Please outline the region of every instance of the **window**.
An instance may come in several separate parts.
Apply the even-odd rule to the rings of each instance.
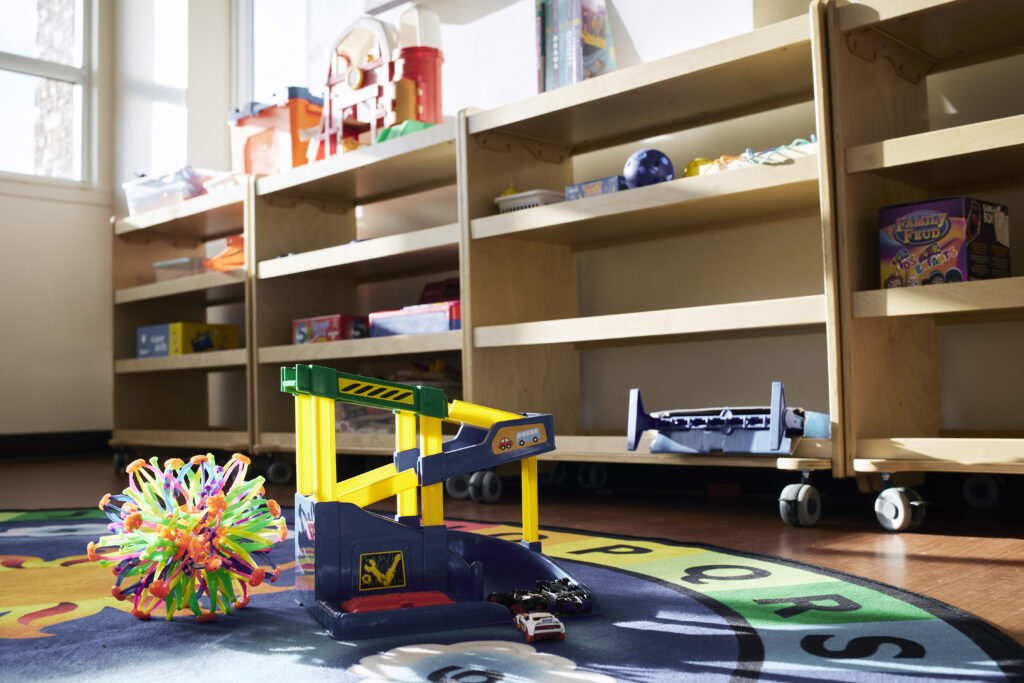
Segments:
[[[296,3],[289,0],[252,0],[252,68],[251,81],[253,101],[268,103],[281,101],[286,95],[288,86],[306,86],[307,55],[306,42],[306,8],[304,3]],[[322,83],[317,83],[313,92],[317,94]],[[239,107],[246,102],[238,102]]]
[[[88,46],[87,20],[90,0],[0,0],[0,102],[0,172],[23,174],[79,181],[87,180],[88,152]]]

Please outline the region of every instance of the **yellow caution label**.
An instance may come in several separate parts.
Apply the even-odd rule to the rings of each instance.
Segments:
[[[406,581],[403,552],[399,551],[386,551],[373,553],[361,554],[359,564],[359,591],[387,588],[397,588],[406,586]]]
[[[341,396],[357,399],[355,402],[383,405],[408,406],[415,406],[414,389],[407,387],[399,387],[371,382],[338,377],[338,391]]]

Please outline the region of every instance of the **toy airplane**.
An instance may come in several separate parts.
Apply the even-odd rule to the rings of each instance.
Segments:
[[[793,438],[831,438],[831,421],[829,415],[786,406],[782,382],[773,382],[769,407],[717,408],[660,411],[653,413],[645,412],[639,388],[630,389],[627,441],[627,448],[632,451],[636,449],[642,433],[650,429],[659,431],[649,446],[652,453],[708,453],[715,452],[790,455]]]

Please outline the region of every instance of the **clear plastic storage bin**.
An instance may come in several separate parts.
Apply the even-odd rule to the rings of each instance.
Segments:
[[[204,182],[212,177],[212,172],[186,166],[171,173],[158,176],[144,176],[122,184],[130,215],[177,204],[189,198],[205,194]]]

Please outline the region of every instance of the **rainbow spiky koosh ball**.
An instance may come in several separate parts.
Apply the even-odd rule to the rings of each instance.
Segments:
[[[88,559],[112,567],[117,580],[111,590],[117,600],[134,600],[132,615],[145,620],[162,603],[169,621],[177,610],[190,609],[202,622],[213,618],[219,607],[226,614],[249,603],[248,588],[278,577],[280,570],[269,558],[269,549],[288,535],[279,504],[263,497],[263,477],[244,480],[250,460],[242,454],[233,455],[226,467],[217,466],[212,455],[195,455],[188,463],[176,458],[167,460],[161,470],[156,459],[135,461],[128,465],[129,485],[121,495],[105,495],[99,505],[110,520],[110,534],[88,544]]]

